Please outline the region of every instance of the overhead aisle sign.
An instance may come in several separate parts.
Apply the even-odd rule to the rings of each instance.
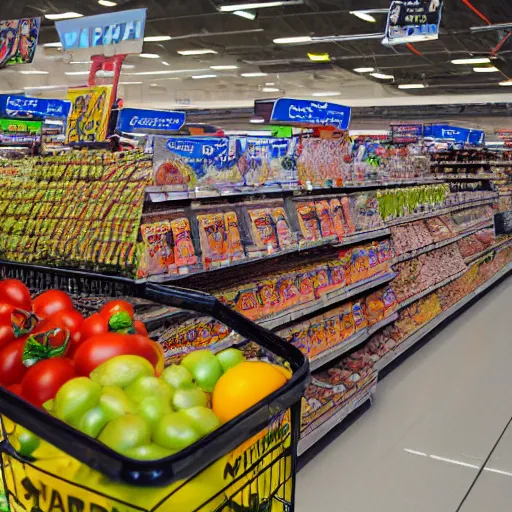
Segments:
[[[184,112],[164,111],[145,109],[124,108],[120,110],[116,128],[121,132],[127,133],[146,132],[177,132],[185,125],[186,116]]]
[[[461,143],[475,145],[482,145],[485,141],[485,132],[481,130],[476,130],[448,125],[442,124],[438,125],[425,125],[424,130],[424,137],[429,137],[435,139],[452,141],[457,143]]]
[[[67,118],[71,107],[71,102],[66,100],[34,98],[18,95],[0,95],[0,113],[9,117],[32,118],[38,118],[43,119],[48,117],[55,118]]]
[[[438,39],[439,35],[439,29],[443,4],[443,0],[392,0],[388,15],[385,37],[382,42],[385,45],[405,44]]]

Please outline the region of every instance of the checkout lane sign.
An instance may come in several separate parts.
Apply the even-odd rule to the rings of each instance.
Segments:
[[[120,110],[117,125],[117,130],[124,133],[159,132],[176,132],[180,130],[185,123],[186,117],[185,112],[151,110],[145,109],[124,108]]]
[[[385,45],[405,44],[438,39],[443,4],[443,0],[392,0],[388,16],[385,37],[382,42]]]

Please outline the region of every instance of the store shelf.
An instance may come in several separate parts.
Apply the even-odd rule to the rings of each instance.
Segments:
[[[474,227],[456,236],[424,247],[411,252],[405,253],[397,257],[393,258],[392,265],[402,262],[443,247],[451,244],[456,242],[461,239],[471,235],[481,230],[492,226],[494,222],[486,222],[476,227]]]
[[[457,303],[452,306],[412,334],[396,347],[382,358],[374,365],[374,370],[381,371],[387,366],[404,353],[425,336],[463,307],[484,292],[509,273],[512,269],[512,264],[509,264],[503,269],[473,292],[469,294]]]
[[[221,266],[207,270],[201,270],[184,274],[175,274],[171,275],[165,274],[154,275],[147,278],[137,280],[138,283],[149,282],[164,284],[179,281],[194,276],[209,274],[216,271],[235,268],[246,265],[265,262],[292,255],[297,255],[321,248],[326,248],[331,247],[337,249],[350,246],[365,241],[371,241],[391,235],[390,229],[385,227],[374,230],[356,233],[346,237],[340,243],[337,238],[324,239],[316,242],[309,242],[293,248],[258,257],[247,258]]]
[[[499,176],[488,174],[479,175],[465,174],[446,174],[444,175],[435,175],[440,180],[453,180],[460,181],[467,180],[471,181],[476,180],[488,180],[495,181],[504,179]]]
[[[511,239],[507,239],[497,244],[495,244],[476,254],[465,258],[465,261],[468,265],[479,259],[489,253],[502,248],[510,244],[512,241]]]
[[[319,354],[310,360],[310,367],[311,371],[317,370],[326,364],[346,353],[352,350],[366,341],[377,331],[395,321],[398,317],[398,313],[393,313],[393,314],[383,319],[372,326],[364,329],[356,333],[339,344]]]
[[[452,166],[456,167],[473,166],[481,166],[485,165],[500,166],[508,166],[512,167],[512,161],[477,161],[469,162],[447,161],[442,161],[438,162],[434,161],[430,161],[430,166],[434,167],[443,166]]]
[[[450,277],[449,277],[433,286],[429,287],[424,291],[417,294],[402,302],[398,306],[398,310],[400,310],[415,302],[428,295],[434,291],[464,275],[465,272],[467,272],[467,268],[457,273]]]
[[[496,196],[492,198],[477,200],[458,204],[436,210],[418,214],[409,215],[405,217],[402,217],[386,222],[387,227],[391,227],[416,221],[447,214],[463,209],[489,204],[496,202],[499,198],[497,193]]]
[[[397,273],[391,272],[381,276],[369,278],[347,287],[325,294],[321,299],[315,300],[309,306],[301,304],[282,312],[262,320],[256,320],[260,325],[268,329],[275,329],[293,322],[318,311],[348,299],[359,294],[387,283],[396,277]]]
[[[368,401],[371,400],[376,391],[377,381],[377,373],[374,378],[363,388],[356,393],[349,399],[345,406],[342,406],[338,411],[325,421],[315,428],[311,425],[304,429],[298,444],[298,456],[303,454],[335,427],[346,419],[349,415]]]

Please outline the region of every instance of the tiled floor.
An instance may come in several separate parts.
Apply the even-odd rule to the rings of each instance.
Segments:
[[[512,417],[512,278],[508,278],[450,324],[379,383],[373,406],[302,469],[298,475],[297,512],[499,512],[512,511],[512,425],[508,425]]]

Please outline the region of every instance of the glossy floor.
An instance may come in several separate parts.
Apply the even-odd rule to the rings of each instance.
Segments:
[[[380,382],[373,406],[304,467],[298,474],[297,512],[471,512],[503,512],[512,510],[512,357],[512,277],[509,277],[451,323]]]

